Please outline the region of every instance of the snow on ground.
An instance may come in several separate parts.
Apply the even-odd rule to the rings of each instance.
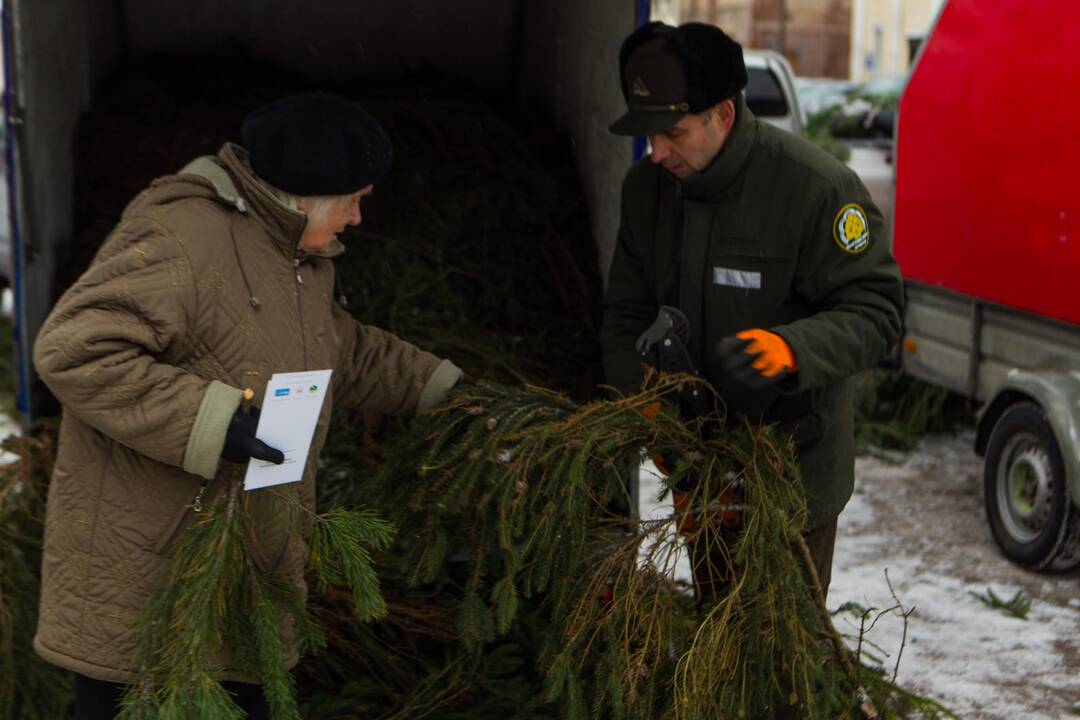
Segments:
[[[962,717],[989,720],[1062,720],[1080,706],[1080,573],[1049,575],[1026,571],[1006,560],[993,541],[985,517],[982,492],[982,463],[972,450],[973,436],[968,431],[957,436],[928,436],[898,464],[864,456],[856,462],[856,493],[841,517],[829,606],[849,600],[884,608],[894,605],[883,575],[886,568],[901,603],[914,609],[899,671],[900,684],[940,700]],[[988,588],[1007,600],[1020,590],[1033,602],[1025,621],[983,604],[970,593],[985,594]],[[893,653],[898,647],[903,622],[891,616],[876,628],[872,640]]]
[[[21,429],[17,421],[8,416],[5,412],[0,411],[0,439],[6,438],[10,435],[16,435],[21,434]],[[0,293],[0,315],[11,318],[12,314],[14,302],[11,288],[4,288]],[[16,460],[17,456],[12,453],[0,451],[0,464],[7,464]]]
[[[903,687],[937,699],[965,720],[1055,720],[1080,715],[1080,571],[1058,576],[1029,572],[1004,559],[990,535],[983,508],[981,459],[972,451],[973,435],[966,431],[957,436],[927,436],[914,451],[889,458],[859,457],[856,466],[856,492],[841,518],[828,603],[834,609],[849,601],[884,610],[895,605],[885,577],[885,570],[903,606],[916,609],[910,620],[897,679]],[[901,643],[903,620],[895,613],[884,616],[869,635],[869,651],[891,670]],[[988,588],[1007,600],[1020,590],[1032,601],[1026,621],[980,603],[971,593],[985,594]],[[643,517],[669,514],[669,504],[655,502],[658,486],[655,476],[642,472],[641,509]],[[845,612],[833,618],[840,632],[857,636],[858,620]],[[688,580],[689,569],[684,558],[676,573]]]
[[[6,438],[10,435],[21,435],[21,430],[19,424],[5,413],[0,410],[0,439]],[[18,459],[18,455],[4,451],[0,451],[0,465],[11,463]]]

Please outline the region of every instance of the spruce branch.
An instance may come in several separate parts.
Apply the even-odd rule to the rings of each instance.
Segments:
[[[346,587],[353,593],[356,617],[364,622],[386,616],[386,605],[381,593],[371,553],[383,550],[392,542],[394,527],[369,510],[347,510],[339,508],[313,517],[313,530],[309,550],[309,562],[318,580],[317,588],[321,593],[334,586]]]
[[[225,670],[260,683],[274,720],[300,720],[293,678],[285,666],[288,655],[317,650],[325,645],[325,638],[305,604],[303,591],[278,570],[263,570],[253,553],[260,529],[250,494],[244,492],[238,473],[232,473],[221,496],[180,535],[165,583],[153,596],[140,619],[141,641],[136,663],[137,679],[123,697],[120,720],[169,720],[173,718],[240,719],[245,716],[219,682]],[[280,493],[269,498],[285,510],[287,544],[292,538],[309,537],[309,561],[320,589],[343,586],[350,591],[355,618],[367,620],[385,615],[386,606],[380,592],[371,554],[388,546],[394,529],[370,511],[337,509],[321,516],[305,511],[297,503],[285,504]]]
[[[821,614],[822,622],[835,649],[836,656],[848,677],[856,686],[861,714],[868,720],[876,720],[879,716],[877,707],[859,680],[855,667],[852,663],[847,648],[832,622],[825,599],[825,595],[811,553],[802,535],[796,535],[794,539],[804,566],[804,570],[809,578],[813,598]],[[907,615],[904,615],[904,635],[906,640]],[[896,666],[897,672],[899,665],[899,655]],[[893,682],[896,676],[894,671]]]
[[[970,595],[989,607],[1000,610],[1008,615],[1025,621],[1031,606],[1031,600],[1024,594],[1023,590],[1019,590],[1008,600],[996,594],[992,588],[987,588],[986,593],[977,593],[969,590]]]

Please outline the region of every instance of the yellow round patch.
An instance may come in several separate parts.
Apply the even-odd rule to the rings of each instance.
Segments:
[[[833,224],[834,238],[841,249],[850,254],[858,254],[863,252],[869,247],[870,241],[869,223],[865,212],[857,203],[844,205],[837,214]]]

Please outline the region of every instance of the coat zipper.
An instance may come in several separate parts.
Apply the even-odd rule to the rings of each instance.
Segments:
[[[178,514],[171,523],[168,534],[158,541],[154,548],[154,552],[159,555],[165,555],[170,552],[178,537],[190,524],[194,516],[204,511],[203,501],[210,482],[204,479],[192,501],[188,504],[183,505]]]
[[[202,500],[208,485],[208,480],[204,480],[197,493],[191,505],[192,509],[195,513],[201,513],[203,509]]]
[[[295,291],[297,303],[302,345],[303,357],[303,370],[308,370],[308,358],[306,346],[306,338],[301,297],[301,289],[303,282],[299,268],[301,260],[298,241],[293,258],[293,267],[295,275]]]

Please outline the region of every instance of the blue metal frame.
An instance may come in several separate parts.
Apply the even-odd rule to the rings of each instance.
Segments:
[[[23,352],[24,337],[23,288],[23,249],[17,173],[15,140],[16,132],[16,108],[15,47],[11,31],[14,23],[12,16],[13,0],[6,0],[0,9],[0,31],[3,41],[5,85],[3,95],[5,135],[3,149],[7,166],[6,178],[8,191],[10,240],[12,255],[12,284],[14,297],[13,330],[17,371],[16,394],[16,408],[26,420],[30,413],[28,353]]]
[[[651,15],[651,0],[636,0],[636,23],[635,27],[640,27],[649,22]],[[633,145],[633,159],[635,163],[641,159],[645,154],[646,142],[646,137],[639,136],[634,138]]]

